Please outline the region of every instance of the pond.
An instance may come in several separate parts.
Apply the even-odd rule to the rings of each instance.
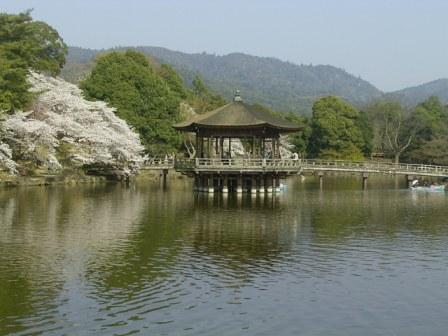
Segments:
[[[278,195],[224,195],[194,194],[189,180],[172,180],[165,191],[156,183],[139,183],[128,186],[114,184],[6,189],[0,190],[0,335],[300,335],[446,335],[448,328],[448,196],[443,193],[417,193],[401,188],[392,180],[369,181],[369,188],[363,191],[358,178],[327,179],[321,191],[313,178],[302,181],[298,178],[288,180],[288,190]]]

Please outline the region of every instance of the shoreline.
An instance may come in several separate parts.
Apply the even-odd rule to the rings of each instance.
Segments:
[[[5,174],[0,173],[0,188],[28,187],[33,186],[71,185],[86,184],[115,183],[121,183],[125,181],[109,176],[97,175],[87,175],[82,173],[60,174],[56,174],[52,175],[46,174],[31,176],[21,176]],[[141,171],[131,176],[130,177],[129,181],[155,181],[161,179],[161,174],[157,171]],[[174,169],[170,169],[168,174],[169,178],[182,178],[181,174],[174,171]]]

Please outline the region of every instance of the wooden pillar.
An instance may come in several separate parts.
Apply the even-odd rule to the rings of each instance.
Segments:
[[[367,173],[363,173],[362,176],[362,189],[365,190],[367,189],[368,174]]]
[[[209,137],[207,139],[207,156],[205,157],[210,158],[211,156],[211,146],[212,148],[211,143],[212,139],[213,138]]]
[[[261,141],[261,158],[264,159],[265,157],[265,149],[266,145],[264,141],[265,141],[265,138],[262,138]]]
[[[323,187],[323,181],[324,173],[320,171],[317,173],[319,180],[319,187],[322,191]]]
[[[167,185],[167,179],[168,169],[163,169],[162,172],[163,177],[162,184],[163,188],[165,189]]]
[[[281,159],[280,144],[280,139],[281,138],[277,137],[276,142],[277,150],[276,148],[277,156],[280,160]]]
[[[266,178],[266,189],[267,193],[272,193],[273,191],[273,176],[271,175],[267,175]]]
[[[259,178],[259,183],[258,190],[260,193],[264,193],[265,191],[265,176],[263,175],[262,174]]]
[[[196,157],[200,157],[199,139],[198,133],[196,131],[195,136],[196,143],[195,141],[196,151]]]
[[[229,158],[232,158],[231,141],[231,139],[233,138],[229,137]]]
[[[213,175],[209,175],[208,178],[208,192],[210,193],[214,193],[214,184]]]
[[[228,176],[226,175],[225,174],[222,178],[222,192],[224,193],[228,193],[229,189],[228,188]]]
[[[237,183],[236,192],[238,193],[242,193],[243,189],[242,188],[242,175],[238,175],[237,178]]]
[[[256,193],[257,191],[257,180],[255,176],[252,176],[251,179],[251,193]]]
[[[195,175],[194,178],[194,187],[193,185],[194,191],[199,191],[200,189],[200,177],[197,175]]]
[[[276,175],[274,179],[274,186],[273,186],[275,191],[277,191],[277,190],[280,186],[280,179],[279,175]]]
[[[251,158],[255,157],[255,138],[256,137],[252,136],[251,149]]]
[[[220,157],[223,158],[224,156],[224,137],[220,137]]]
[[[200,157],[203,158],[204,158],[204,139],[201,135],[200,140]]]

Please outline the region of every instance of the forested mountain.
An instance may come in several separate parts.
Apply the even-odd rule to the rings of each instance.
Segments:
[[[313,102],[319,97],[329,95],[335,95],[340,96],[356,104],[367,102],[382,95],[381,91],[366,81],[356,77],[338,68],[327,65],[298,65],[273,58],[259,57],[238,53],[221,56],[203,53],[199,54],[189,54],[156,47],[137,47],[136,49],[154,57],[157,61],[173,65],[181,74],[186,82],[190,84],[195,74],[200,74],[208,86],[225,97],[231,98],[235,89],[240,89],[247,102],[256,102],[268,106],[277,110],[309,113]],[[108,51],[106,50],[95,50],[70,47],[66,66],[63,71],[62,76],[71,81],[78,81],[89,69],[89,64],[96,54]]]
[[[403,104],[410,107],[415,105],[425,100],[431,96],[437,96],[443,103],[448,104],[448,79],[439,79],[434,81],[433,81],[420,85],[403,89],[398,91],[392,92],[387,94],[387,97],[400,101]]]
[[[361,106],[378,98],[396,100],[408,107],[414,106],[431,96],[438,96],[443,103],[448,103],[448,79],[441,79],[428,83],[385,94],[365,80],[354,76],[341,69],[328,65],[299,65],[272,58],[254,56],[238,53],[221,56],[204,53],[189,54],[158,47],[136,47],[136,49],[150,55],[159,63],[167,63],[173,65],[189,86],[197,73],[203,78],[206,84],[216,92],[229,99],[231,98],[235,89],[241,90],[244,99],[251,103],[259,103],[280,111],[297,112],[305,114],[311,113],[311,106],[316,99],[323,96],[334,95],[344,98],[357,106]],[[77,82],[84,77],[90,71],[95,55],[113,50],[98,50],[70,47],[67,58],[67,62],[62,72],[63,78],[72,82]],[[129,49],[124,47],[114,49]]]

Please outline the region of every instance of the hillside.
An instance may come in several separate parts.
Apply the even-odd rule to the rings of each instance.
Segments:
[[[386,94],[389,98],[397,100],[401,102],[407,106],[414,106],[419,103],[425,100],[431,96],[438,96],[443,103],[448,103],[448,79],[440,79],[416,86],[407,88],[397,91]]]
[[[232,98],[233,92],[236,88],[241,90],[244,97],[249,103],[257,102],[278,110],[309,113],[313,102],[316,98],[327,95],[337,95],[357,104],[367,102],[382,95],[380,91],[371,84],[344,71],[335,67],[327,65],[298,65],[273,58],[259,57],[237,53],[221,56],[203,53],[199,54],[189,54],[156,47],[138,47],[137,49],[153,57],[158,61],[173,65],[182,75],[186,82],[190,83],[195,74],[200,74],[204,79],[207,85],[217,92],[228,98]],[[76,82],[89,71],[89,63],[97,54],[107,50],[95,50],[70,47],[67,62],[62,74],[65,79]]]
[[[187,84],[191,84],[192,79],[196,74],[200,74],[208,86],[228,99],[232,97],[235,89],[240,89],[245,100],[251,103],[259,103],[280,111],[292,111],[304,114],[310,114],[312,104],[317,98],[327,95],[335,95],[340,96],[357,105],[361,105],[377,98],[387,98],[399,101],[407,106],[413,106],[433,95],[438,96],[443,103],[448,103],[448,79],[443,79],[389,93],[384,93],[365,80],[354,76],[341,69],[328,65],[299,65],[272,58],[254,56],[238,53],[221,56],[204,53],[190,54],[157,47],[137,47],[136,49],[150,55],[159,62],[173,65],[179,72]],[[77,82],[81,79],[90,71],[93,60],[97,54],[109,51],[70,47],[66,65],[62,71],[62,77],[71,82]]]

